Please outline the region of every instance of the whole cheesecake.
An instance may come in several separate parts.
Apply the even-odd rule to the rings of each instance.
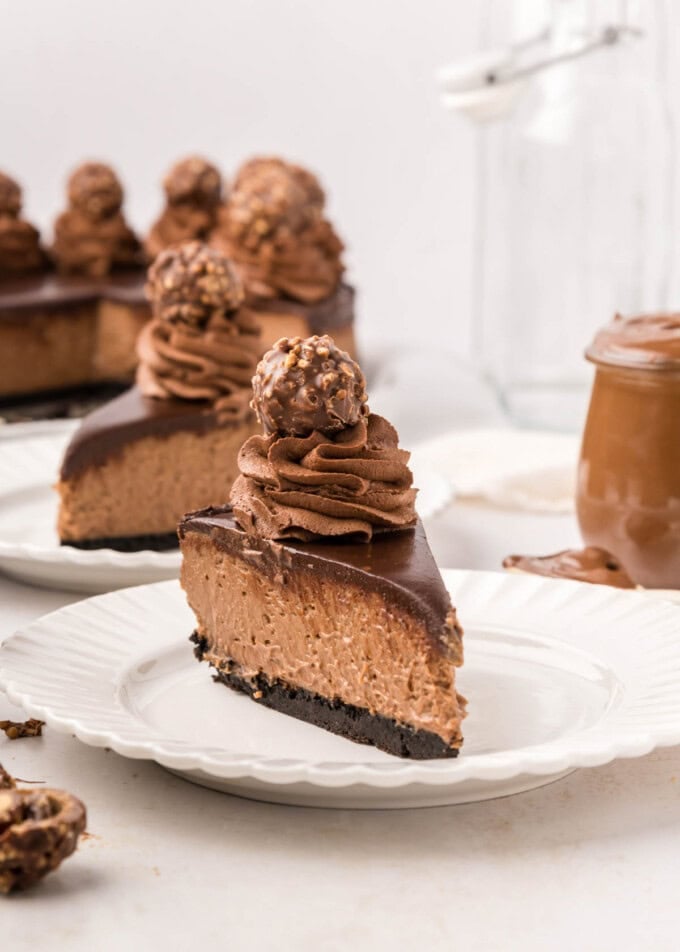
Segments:
[[[455,669],[462,664],[462,630],[414,509],[415,496],[407,453],[399,448],[397,434],[386,420],[368,411],[363,375],[356,363],[327,337],[281,341],[263,358],[254,381],[254,403],[266,434],[249,438],[239,454],[240,473],[231,492],[231,504],[189,513],[178,527],[183,558],[181,580],[198,625],[192,636],[197,657],[211,664],[216,680],[273,709],[398,756],[422,759],[457,756],[466,701],[455,691]]]
[[[66,450],[57,487],[60,497],[58,528],[61,543],[83,548],[111,547],[122,550],[177,547],[176,523],[186,511],[226,498],[238,471],[236,460],[241,442],[257,429],[257,421],[249,405],[251,394],[250,381],[259,353],[259,330],[249,313],[241,308],[243,293],[240,281],[228,259],[198,242],[188,242],[160,254],[149,272],[148,290],[155,318],[145,327],[138,344],[140,360],[136,386],[85,417]]]
[[[139,242],[124,220],[121,208],[124,193],[113,170],[99,163],[87,163],[75,171],[69,181],[69,208],[59,216],[55,226],[55,242],[47,253],[40,247],[38,231],[20,218],[21,194],[16,182],[0,174],[0,414],[8,418],[65,413],[74,401],[115,388],[121,390],[134,379],[136,337],[151,315],[143,292],[145,275]]]

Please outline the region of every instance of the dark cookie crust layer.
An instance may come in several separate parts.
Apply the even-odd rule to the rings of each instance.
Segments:
[[[307,722],[358,743],[371,745],[397,757],[420,760],[450,758],[458,756],[458,750],[447,746],[441,738],[432,732],[414,729],[378,714],[372,714],[367,709],[348,704],[336,699],[330,699],[280,681],[271,682],[262,674],[246,679],[226,670],[217,670],[212,664],[214,680],[247,695],[253,700],[269,708]],[[196,645],[194,652],[199,661],[203,660],[207,647],[207,641],[195,632],[189,638]]]
[[[61,540],[60,545],[86,550],[108,548],[123,552],[132,552],[144,550],[166,551],[178,548],[178,538],[176,532],[164,534],[154,534],[125,537],[116,537],[80,540],[75,541]]]

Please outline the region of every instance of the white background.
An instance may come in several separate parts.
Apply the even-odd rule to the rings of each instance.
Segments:
[[[216,161],[228,176],[246,156],[259,152],[278,152],[318,170],[330,194],[330,211],[348,245],[350,273],[360,289],[360,332],[363,342],[425,338],[427,343],[465,356],[470,348],[475,152],[475,129],[464,119],[442,109],[434,76],[438,67],[476,51],[488,26],[480,22],[487,3],[458,0],[189,0],[0,0],[2,51],[0,58],[0,167],[19,178],[25,186],[27,213],[47,232],[62,203],[67,173],[85,157],[112,161],[127,185],[129,217],[143,231],[162,207],[160,180],[170,163],[195,150]],[[495,32],[502,15],[517,9],[523,14],[549,0],[496,0],[489,17]],[[680,81],[680,60],[673,56],[673,36],[680,26],[680,5],[666,2],[671,18],[671,68]],[[673,105],[680,128],[680,99]]]
[[[329,190],[331,214],[349,247],[348,261],[361,292],[362,334],[371,339],[391,332],[404,339],[427,331],[443,334],[452,349],[465,352],[469,318],[474,136],[470,126],[440,107],[434,75],[437,67],[477,49],[475,5],[456,0],[172,0],[163,3],[127,0],[0,0],[3,51],[0,60],[0,167],[24,183],[27,213],[46,231],[63,203],[64,178],[73,166],[89,156],[113,162],[125,182],[130,219],[144,230],[161,205],[160,178],[172,160],[197,150],[216,161],[227,175],[252,152],[278,152],[317,169]]]

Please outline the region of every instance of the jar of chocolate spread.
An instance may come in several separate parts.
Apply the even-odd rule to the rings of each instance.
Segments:
[[[619,317],[597,334],[585,356],[597,367],[583,439],[578,475],[577,511],[584,542],[607,549],[619,559],[635,583],[648,587],[680,588],[680,314],[664,314],[624,319]]]

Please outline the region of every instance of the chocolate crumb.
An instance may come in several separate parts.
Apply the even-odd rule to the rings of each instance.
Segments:
[[[0,763],[0,790],[7,789],[11,789],[15,788],[16,784],[14,779],[3,767]]]
[[[31,718],[23,722],[16,722],[8,720],[4,720],[0,721],[0,730],[3,730],[9,740],[14,740],[27,737],[38,737],[42,735],[42,728],[45,722]]]

